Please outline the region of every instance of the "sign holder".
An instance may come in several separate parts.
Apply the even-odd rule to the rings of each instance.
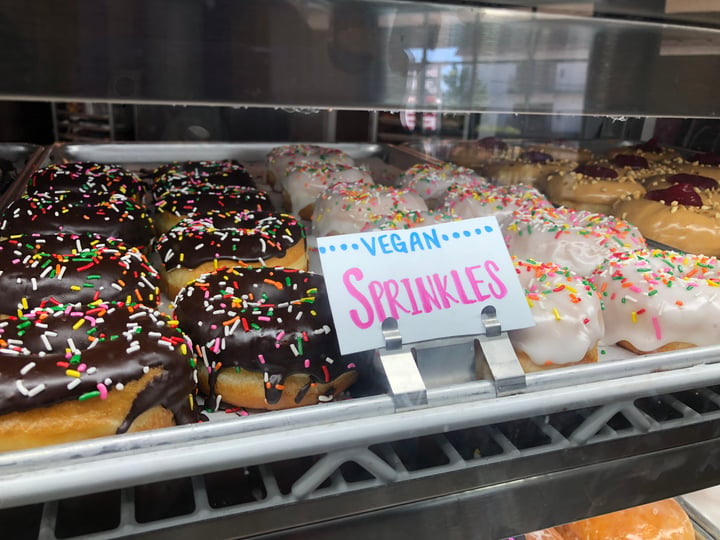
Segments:
[[[388,382],[388,391],[393,399],[396,411],[421,408],[427,405],[427,388],[418,364],[418,354],[441,356],[447,340],[434,340],[416,348],[411,344],[404,344],[396,318],[386,318],[382,324],[382,332],[386,347],[376,350],[376,358]],[[467,339],[476,343],[475,356],[471,361],[476,364],[475,372],[482,378],[493,380],[497,395],[502,396],[516,393],[526,387],[526,377],[508,337],[508,332],[504,332],[493,306],[486,306],[481,314],[485,333]],[[460,366],[464,363],[461,358],[461,362],[453,362],[450,368]]]

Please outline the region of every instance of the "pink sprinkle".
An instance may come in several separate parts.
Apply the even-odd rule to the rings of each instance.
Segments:
[[[84,372],[87,368],[86,364],[82,363],[83,364],[78,365],[76,369],[77,369],[78,372]]]
[[[637,293],[641,293],[642,292],[641,289],[636,286],[632,286],[628,288],[633,292]]]
[[[103,383],[99,383],[98,385],[97,383],[97,389],[100,393],[100,396],[101,400],[105,400],[108,396],[108,392],[107,388]]]
[[[17,258],[18,259],[15,259],[11,261],[13,265],[20,263],[21,259]]]
[[[661,340],[662,336],[659,322],[657,318],[658,317],[653,317],[652,320],[657,340]]]
[[[276,337],[276,341],[279,342],[285,334],[284,330],[283,332],[282,330]]]
[[[210,330],[215,330],[217,329],[217,325],[216,324],[212,324],[210,328],[212,329]]]
[[[354,363],[350,363],[347,365],[348,369],[352,369],[356,368],[356,364]]]
[[[265,316],[258,316],[257,319],[261,321],[268,322],[272,320],[269,317]]]
[[[265,364],[265,362],[264,355],[260,354],[258,354],[258,360],[259,360],[261,364]]]
[[[310,368],[310,360],[308,359],[307,358],[304,362],[304,367],[306,368]]]
[[[95,327],[96,325],[96,318],[92,317],[88,315],[85,315],[85,319],[89,321],[91,325],[91,327]]]

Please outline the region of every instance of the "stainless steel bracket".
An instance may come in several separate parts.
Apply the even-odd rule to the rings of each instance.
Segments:
[[[485,378],[490,377],[495,383],[496,391],[498,396],[511,394],[526,388],[526,380],[524,371],[521,366],[506,332],[502,331],[501,324],[497,316],[494,306],[486,306],[482,312],[482,320],[486,334],[478,336],[477,340],[479,347],[478,372]]]
[[[397,320],[393,318],[386,318],[382,324],[382,331],[385,342],[385,347],[380,349],[376,353],[388,383],[388,389],[393,399],[396,410],[403,410],[421,407],[427,405],[427,390],[417,365],[411,348],[403,346],[402,336],[399,330]]]

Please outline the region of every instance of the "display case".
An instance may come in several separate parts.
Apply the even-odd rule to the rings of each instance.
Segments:
[[[533,374],[511,384],[493,367],[492,338],[481,335],[407,346],[424,378],[426,400],[406,400],[386,384],[375,353],[365,357],[364,384],[351,399],[298,410],[272,412],[246,417],[215,413],[208,423],[0,455],[0,520],[28,538],[195,537],[501,538],[720,484],[720,348],[706,347],[611,361],[618,351],[607,349],[608,362]],[[331,125],[336,110],[472,115],[490,119],[521,114],[537,119],[543,133],[586,135],[640,117],[638,136],[652,130],[654,118],[713,119],[720,114],[714,91],[720,76],[720,33],[717,17],[669,14],[663,2],[580,2],[588,15],[554,13],[557,2],[514,2],[522,6],[487,7],[471,2],[261,0],[164,3],[144,0],[119,3],[80,1],[58,3],[44,2],[2,7],[0,98],[9,100],[78,101],[156,105],[283,109],[307,116],[322,110]],[[102,146],[49,148],[35,165],[69,156],[109,160],[120,149]],[[211,145],[175,145],[172,150],[192,158],[235,157],[238,147]],[[167,148],[146,146],[124,153],[125,163],[138,167],[167,158]],[[475,364],[486,366],[492,375],[475,381]],[[373,156],[388,156],[387,147],[372,147]],[[384,353],[396,350],[390,339]]]

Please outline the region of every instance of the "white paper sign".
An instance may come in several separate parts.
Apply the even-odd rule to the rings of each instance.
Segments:
[[[418,228],[323,237],[317,239],[319,254],[342,354],[384,347],[381,325],[384,319],[391,316],[397,320],[404,344],[445,337],[479,334],[484,332],[481,316],[482,309],[492,305],[504,331],[532,326],[534,322],[495,217],[485,217]]]

